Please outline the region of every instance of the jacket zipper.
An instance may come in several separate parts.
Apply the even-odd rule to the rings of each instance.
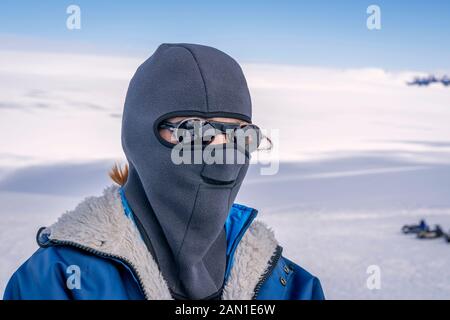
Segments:
[[[274,270],[282,254],[282,247],[278,245],[275,250],[275,252],[271,258],[269,262],[269,266],[267,270],[264,274],[263,276],[257,284],[254,291],[254,296],[253,294],[252,300],[256,300],[260,290],[263,284],[272,273]]]
[[[126,264],[131,270],[138,281],[138,285],[146,300],[149,300],[149,296],[144,289],[144,285],[141,277],[134,264],[126,258],[122,256],[105,253],[91,248],[86,246],[81,245],[75,242],[61,240],[49,239],[51,244],[60,245],[65,245],[74,247],[88,252],[103,258],[117,259]]]
[[[144,285],[141,277],[134,264],[126,258],[122,256],[105,253],[77,243],[76,242],[60,240],[53,239],[49,239],[50,243],[57,245],[65,245],[74,247],[83,250],[100,257],[113,259],[117,259],[126,264],[131,270],[138,281],[138,285],[146,300],[149,300],[149,296],[144,289]],[[260,289],[262,285],[272,273],[279,260],[281,256],[282,250],[282,246],[277,246],[274,254],[271,258],[269,262],[269,267],[255,287],[254,294],[251,300],[256,300]],[[252,211],[251,217],[247,222],[245,226],[242,230],[238,238],[247,231],[248,227],[254,219],[256,215],[256,211]],[[233,250],[237,246],[238,240],[233,245]]]

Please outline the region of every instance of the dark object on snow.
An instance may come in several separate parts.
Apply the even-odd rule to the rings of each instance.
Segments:
[[[420,86],[420,87],[424,86],[428,86],[431,84],[436,83],[440,83],[446,87],[450,85],[450,78],[446,75],[445,75],[441,78],[440,79],[433,75],[429,75],[428,77],[422,77],[424,78],[419,77],[415,77],[413,81],[409,82],[407,82],[407,85],[412,86]]]
[[[434,230],[432,230],[422,231],[417,234],[417,237],[421,239],[434,239],[439,238],[445,235],[445,234],[442,229],[439,225],[436,225]]]
[[[450,232],[445,234],[445,238],[448,243],[450,243]]]
[[[429,231],[429,227],[426,223],[425,220],[422,219],[418,225],[404,225],[402,228],[402,232],[405,234],[417,234],[424,231]]]

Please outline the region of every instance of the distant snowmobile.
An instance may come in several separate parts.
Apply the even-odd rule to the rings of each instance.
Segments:
[[[432,81],[431,81],[427,78],[421,78],[417,77],[411,82],[407,82],[408,85],[411,86],[415,85],[422,86],[426,86],[430,85]]]
[[[413,81],[409,82],[407,82],[407,85],[412,86],[416,86],[414,85],[421,86],[429,86],[430,84],[437,83],[441,83],[445,86],[450,86],[450,78],[446,75],[444,76],[440,79],[433,75],[429,75],[431,76],[420,78],[422,77],[415,77]]]
[[[445,86],[449,86],[450,84],[450,78],[446,76],[442,78],[440,82]]]
[[[420,239],[434,239],[442,237],[446,235],[443,231],[441,227],[438,225],[436,225],[434,230],[430,230],[422,231],[417,234],[417,237]]]
[[[429,227],[426,223],[425,220],[422,219],[418,225],[404,225],[402,228],[402,232],[405,234],[417,234],[424,231],[429,231]]]

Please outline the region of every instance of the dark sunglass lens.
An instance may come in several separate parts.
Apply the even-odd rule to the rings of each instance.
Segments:
[[[234,143],[241,149],[245,148],[249,152],[253,152],[259,147],[261,140],[260,136],[261,136],[260,130],[257,126],[253,125],[244,125],[234,130],[233,139]]]
[[[262,139],[262,134],[260,129],[258,126],[250,124],[246,126],[246,134],[250,137],[251,141],[256,147],[257,148],[259,147]]]
[[[182,126],[186,129],[190,130],[195,128],[197,126],[198,128],[198,125],[196,125],[198,121],[194,119],[188,119],[190,120],[185,120],[187,121],[182,122]]]

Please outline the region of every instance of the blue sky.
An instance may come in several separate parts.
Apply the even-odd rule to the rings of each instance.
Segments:
[[[14,49],[18,47],[29,50],[33,48],[48,51],[75,51],[133,55],[149,55],[161,42],[194,42],[215,46],[233,55],[240,61],[320,66],[344,68],[353,67],[380,67],[394,70],[411,69],[429,72],[450,71],[450,0],[416,1],[385,0],[307,1],[234,1],[130,1],[78,0],[68,1],[46,0],[36,1],[2,0],[0,4],[0,35],[3,39],[0,48]],[[366,27],[366,8],[374,3],[381,7],[382,29],[378,31],[369,31]],[[66,9],[71,3],[81,6],[82,29],[74,31],[66,29]]]

